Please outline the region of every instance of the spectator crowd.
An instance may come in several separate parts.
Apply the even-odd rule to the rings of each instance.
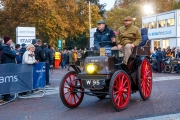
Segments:
[[[16,44],[15,47],[11,46],[12,40],[9,36],[4,36],[4,40],[0,40],[0,64],[7,64],[11,63],[18,64],[36,64],[39,62],[45,62],[46,70],[46,85],[50,85],[49,76],[49,70],[54,68],[57,69],[57,68],[70,70],[70,66],[68,65],[73,65],[75,64],[79,66],[82,66],[85,58],[86,48],[82,50],[83,49],[77,49],[77,47],[67,50],[68,49],[59,50],[55,50],[55,48],[50,46],[46,43],[42,43],[42,40],[38,39],[33,39],[31,44],[25,45],[27,44]],[[6,101],[11,99],[11,98],[10,94],[5,94],[1,97]]]
[[[170,58],[172,60],[180,60],[180,47],[176,47],[178,48],[174,47],[170,48],[170,46],[169,46],[166,48],[161,49],[160,47],[156,48],[157,47],[153,48],[156,50],[153,52],[151,50],[152,65],[153,72],[160,72],[158,73],[164,72],[165,62],[164,64],[165,60],[168,60],[165,58]]]

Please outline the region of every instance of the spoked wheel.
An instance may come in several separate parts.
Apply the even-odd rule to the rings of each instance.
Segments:
[[[144,58],[144,59],[141,64],[138,68],[138,82],[137,80],[138,84],[139,90],[141,96],[143,100],[146,100],[150,97],[152,89],[152,70],[149,62],[148,59]]]
[[[131,83],[129,78],[126,72],[125,72],[121,70],[117,71],[113,74],[113,75],[110,82],[110,87],[109,89],[110,99],[112,103],[114,108],[118,111],[122,110],[126,108],[130,100],[131,94]]]
[[[60,91],[60,97],[64,105],[70,108],[74,108],[78,106],[79,106],[83,99],[84,95],[83,91],[85,90],[81,89],[77,89],[77,87],[75,88],[74,86],[82,86],[82,81],[80,80],[76,80],[76,72],[72,71],[68,73],[67,73],[62,80],[60,84],[59,93]],[[81,91],[79,92],[76,91]]]
[[[173,68],[169,65],[165,65],[164,70],[166,73],[171,73],[172,69]]]

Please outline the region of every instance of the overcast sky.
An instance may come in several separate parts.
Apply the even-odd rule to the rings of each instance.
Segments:
[[[107,10],[109,10],[114,6],[115,0],[100,0],[100,2],[101,4],[106,3],[107,4],[105,8]]]

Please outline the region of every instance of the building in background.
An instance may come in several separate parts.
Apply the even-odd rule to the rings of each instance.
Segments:
[[[165,48],[168,46],[172,47],[176,47],[180,46],[180,9],[166,12],[153,15],[142,17],[142,28],[148,28],[148,36],[151,41],[151,48],[154,52],[154,49],[158,47]]]

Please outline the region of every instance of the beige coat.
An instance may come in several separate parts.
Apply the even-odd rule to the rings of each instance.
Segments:
[[[123,26],[118,29],[116,40],[118,45],[119,44],[123,46],[125,46],[127,44],[135,44],[133,45],[138,46],[142,40],[140,32],[140,29],[137,27],[133,25],[131,25],[127,27]]]

